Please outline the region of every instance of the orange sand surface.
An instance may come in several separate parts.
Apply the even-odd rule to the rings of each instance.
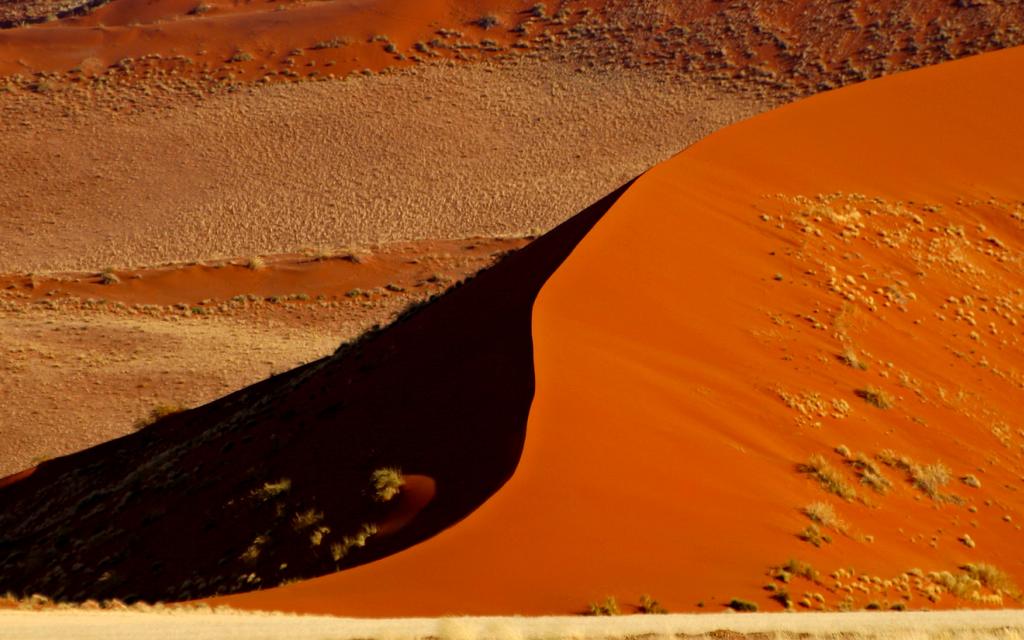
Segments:
[[[287,69],[293,63],[281,64],[293,51],[307,49],[300,62],[313,62],[320,76],[343,74],[350,71],[410,65],[417,52],[413,43],[435,39],[438,28],[470,34],[475,39],[487,37],[503,43],[510,40],[507,29],[489,31],[473,23],[485,15],[494,15],[506,26],[522,21],[532,3],[524,0],[394,0],[385,3],[362,0],[333,0],[325,2],[202,2],[198,0],[116,0],[83,16],[0,32],[0,74],[29,73],[39,70],[67,71],[76,68],[89,75],[127,58],[186,59],[197,68],[221,69],[235,78],[257,79],[271,69]]]
[[[770,581],[807,608],[902,604],[911,608],[1013,604],[1012,589],[967,588],[957,598],[939,589],[930,596],[914,570],[956,572],[963,563],[990,563],[1024,585],[1021,445],[1022,361],[1020,321],[1024,321],[1024,124],[1015,107],[1024,95],[1024,49],[1018,48],[903,74],[814,97],[718,132],[643,176],[620,198],[542,289],[533,310],[536,388],[521,462],[509,483],[465,521],[404,552],[354,569],[280,588],[217,599],[232,606],[369,616],[579,612],[590,602],[614,595],[624,606],[649,592],[671,610],[719,610],[734,596],[778,609],[762,586]],[[810,544],[796,535],[811,523],[800,511],[815,501],[830,504],[839,519],[820,524],[830,541]],[[834,495],[797,467],[817,453],[835,470],[846,497]],[[816,582],[788,575],[788,585],[765,574],[794,557],[821,571]],[[884,450],[877,493],[858,480],[857,452],[874,461]],[[938,462],[949,472],[930,484],[908,470]]]

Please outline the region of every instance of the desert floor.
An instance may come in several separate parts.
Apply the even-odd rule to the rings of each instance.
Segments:
[[[378,13],[372,1],[193,4],[191,0],[117,0],[85,16],[63,15],[60,2],[39,1],[0,34],[0,573],[1,593],[156,602],[221,596],[235,610],[0,610],[0,637],[616,638],[645,636],[1020,637],[1020,611],[779,615],[718,613],[742,596],[766,611],[1021,606],[1024,431],[1020,426],[1024,240],[1023,128],[1004,105],[1019,102],[1021,49],[971,56],[1024,42],[1012,3],[820,3],[818,10],[744,3],[615,0],[528,6],[527,0],[395,0]],[[715,611],[701,616],[350,619],[258,613],[263,610],[367,616],[574,612],[641,593],[654,593],[673,611]],[[410,481],[393,504],[378,499],[366,479],[399,467]],[[636,177],[598,216],[578,211]],[[582,217],[594,226],[569,243],[555,237]]]
[[[477,237],[494,252],[523,245],[522,237],[543,232],[629,179],[718,128],[766,109],[770,101],[686,82],[666,72],[619,69],[577,71],[572,66],[524,60],[497,64],[417,69],[390,76],[357,77],[345,82],[263,86],[195,101],[141,100],[129,112],[29,94],[0,101],[0,135],[7,151],[0,173],[0,239],[0,345],[0,475],[131,432],[132,424],[158,405],[196,406],[268,376],[322,356],[375,323],[385,324],[420,291],[392,292],[385,285],[440,273],[451,283],[489,263],[479,250],[462,250]],[[288,298],[302,293],[317,297],[315,272],[284,279],[275,275],[280,260],[266,256],[268,268],[240,282],[238,270],[212,268],[258,256],[341,254],[352,249],[404,257],[374,262],[372,283],[355,275],[325,303],[302,304]],[[258,293],[285,298],[285,305],[231,303],[231,297]],[[89,288],[103,269],[112,269],[123,282]],[[375,291],[371,297],[345,298],[353,288]],[[226,314],[211,308],[225,303],[234,307]],[[189,312],[205,306],[205,316]]]
[[[157,407],[185,408],[197,406],[282,371],[322,357],[375,324],[385,324],[409,304],[435,294],[528,241],[521,239],[467,239],[458,241],[391,244],[364,251],[280,256],[258,269],[226,261],[115,272],[118,282],[102,285],[95,273],[54,273],[30,276],[0,276],[0,411],[4,435],[0,442],[0,476],[129,433]]]
[[[533,640],[643,638],[703,638],[714,639],[769,638],[813,640],[829,638],[895,640],[985,639],[1016,640],[1024,636],[1024,612],[1017,610],[878,613],[880,612],[782,614],[682,614],[607,618],[579,617],[468,617],[388,619],[371,620],[277,614],[222,612],[48,611],[0,611],[0,623],[8,640],[106,640],[114,638],[205,640],[244,638],[248,640],[280,640],[303,638],[330,640],[380,639],[385,640]]]

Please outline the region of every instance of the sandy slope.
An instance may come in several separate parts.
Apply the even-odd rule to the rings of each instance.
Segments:
[[[414,640],[432,638],[443,640],[588,639],[652,636],[660,638],[685,637],[720,638],[729,631],[740,636],[769,633],[774,638],[834,638],[838,632],[845,638],[907,639],[922,640],[938,639],[979,640],[983,638],[1018,640],[1024,632],[1024,618],[1020,611],[972,611],[913,613],[861,613],[788,615],[780,614],[717,614],[619,617],[615,619],[568,617],[521,617],[357,620],[315,616],[291,616],[233,612],[179,612],[173,613],[50,611],[0,611],[0,624],[4,625],[9,640],[58,640],[63,638],[106,640],[114,637],[214,640],[243,637],[249,640],[279,640],[314,637],[333,640],[364,639]]]
[[[464,522],[405,552],[355,569],[278,589],[225,598],[234,606],[367,615],[572,612],[608,594],[632,605],[640,593],[651,593],[672,610],[720,609],[734,596],[772,607],[764,583],[811,608],[880,606],[941,607],[982,600],[1012,605],[1013,586],[955,576],[963,563],[989,562],[1024,584],[1019,426],[1024,275],[1020,262],[1024,238],[1024,125],[1009,106],[1023,93],[1021,48],[884,79],[806,100],[721,131],[646,174],[616,203],[541,291],[532,315],[537,383],[522,461],[509,484]],[[821,524],[819,548],[797,537],[811,522],[800,511],[814,501],[831,504],[839,517]],[[800,469],[816,453],[842,499]],[[772,570],[792,557],[819,569],[813,581]],[[876,469],[878,493],[859,481],[853,458],[861,451]]]
[[[385,330],[372,331],[342,345],[332,355],[268,379],[193,410],[169,416],[133,434],[40,465],[29,472],[0,482],[0,590],[27,596],[39,592],[61,600],[110,599],[157,601],[185,600],[302,579],[371,561],[415,544],[463,518],[493,494],[513,473],[521,452],[533,386],[531,307],[540,287],[623,188],[429,304],[411,308]],[[396,500],[381,500],[370,479],[376,469],[400,467],[408,481]]]
[[[182,265],[116,274],[120,282],[106,285],[93,273],[56,274],[51,277],[0,276],[0,476],[12,473],[40,460],[67,454],[133,432],[135,424],[158,406],[198,406],[274,374],[332,353],[341,341],[352,339],[376,324],[385,324],[410,303],[433,295],[490,263],[501,252],[520,246],[525,240],[474,240],[389,245],[360,254],[358,263],[343,257],[303,256],[267,257],[267,268],[255,270],[242,266]]]

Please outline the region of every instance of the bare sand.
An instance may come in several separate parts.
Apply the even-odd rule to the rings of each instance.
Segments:
[[[32,611],[0,610],[0,622],[8,640],[106,640],[112,638],[220,640],[233,637],[249,640],[283,640],[295,638],[319,638],[325,640],[534,640],[650,638],[803,638],[807,640],[834,638],[893,640],[977,640],[986,639],[1019,640],[1024,634],[1024,613],[1015,610],[882,613],[815,613],[796,616],[781,614],[717,614],[642,616],[623,616],[615,618],[559,617],[470,617],[386,619],[369,620],[240,612]]]
[[[63,117],[65,107],[46,98],[0,99],[0,108],[17,107],[0,120],[6,160],[0,171],[0,273],[138,266],[297,251],[306,247],[357,245],[410,240],[441,240],[480,236],[520,236],[550,228],[617,186],[717,128],[763,110],[762,101],[736,97],[639,70],[577,72],[569,65],[526,62],[517,65],[434,68],[404,76],[380,76],[341,82],[265,87],[131,115],[78,109]]]

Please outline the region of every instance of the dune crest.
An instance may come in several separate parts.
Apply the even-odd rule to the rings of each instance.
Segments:
[[[1014,426],[1022,392],[1020,327],[1024,289],[1024,125],[1010,106],[1024,91],[1024,49],[1015,49],[892,77],[815,97],[718,132],[641,177],[614,205],[542,289],[532,313],[537,388],[520,465],[510,482],[466,521],[404,552],[355,569],[278,589],[225,598],[230,605],[366,616],[580,612],[592,601],[614,596],[626,611],[648,592],[671,610],[722,610],[733,598],[776,609],[1018,606],[1023,575],[1019,465],[1024,437]]]

